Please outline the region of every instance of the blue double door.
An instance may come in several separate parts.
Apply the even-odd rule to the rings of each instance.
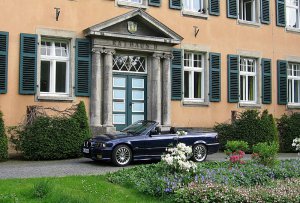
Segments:
[[[147,91],[146,93],[147,87],[147,77],[143,75],[134,75],[114,74],[113,77],[113,123],[117,130],[121,130],[133,123],[139,120],[147,119]]]

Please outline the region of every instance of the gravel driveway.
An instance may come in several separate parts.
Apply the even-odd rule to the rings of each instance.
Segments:
[[[81,158],[77,159],[64,160],[52,161],[30,161],[12,160],[5,162],[0,162],[0,179],[17,178],[45,177],[58,176],[83,175],[97,175],[115,171],[122,169],[122,167],[116,167],[109,163],[101,162],[95,162],[89,159],[85,158]],[[217,153],[209,156],[207,158],[208,161],[214,161],[225,160],[225,157],[223,153]],[[291,159],[299,158],[296,153],[294,154],[279,154],[279,159]],[[148,164],[152,162],[137,162],[128,167],[135,166],[141,164]],[[246,159],[250,159],[250,155],[246,155]]]

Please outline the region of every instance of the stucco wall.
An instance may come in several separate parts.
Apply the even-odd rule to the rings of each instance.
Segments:
[[[273,96],[271,105],[262,105],[262,109],[266,108],[277,117],[286,112],[286,106],[282,106],[277,105],[277,67],[276,63],[277,59],[285,59],[293,56],[300,57],[300,33],[288,32],[282,27],[276,27],[275,5],[275,1],[271,1],[271,24],[257,27],[246,25],[239,25],[236,20],[227,18],[226,15],[226,0],[221,0],[221,11],[220,16],[208,16],[208,20],[204,19],[182,16],[180,11],[169,9],[169,1],[163,0],[160,8],[148,7],[145,11],[172,29],[184,38],[181,44],[188,45],[196,44],[207,48],[208,51],[222,53],[222,93],[221,102],[211,103],[207,106],[185,106],[180,102],[172,101],[172,124],[176,126],[199,127],[209,127],[213,126],[215,122],[221,122],[230,120],[231,110],[236,110],[240,111],[244,108],[238,108],[237,104],[231,104],[227,103],[227,54],[237,54],[243,51],[259,53],[262,58],[268,58],[272,59],[272,86]],[[72,102],[36,102],[33,95],[26,96],[18,94],[19,80],[19,47],[20,33],[30,33],[34,34],[38,28],[48,28],[74,31],[80,37],[82,37],[82,31],[91,26],[127,12],[134,8],[118,7],[113,0],[1,0],[0,5],[1,9],[0,16],[0,30],[9,32],[8,86],[8,93],[0,96],[0,109],[4,114],[4,118],[7,126],[15,125],[21,121],[26,111],[26,106],[31,105],[38,105],[53,106],[65,108],[84,99],[88,111],[89,103],[89,98],[77,98]],[[55,21],[55,7],[59,7],[61,10],[59,21]],[[194,38],[194,30],[193,26],[198,26],[200,30],[198,36]]]

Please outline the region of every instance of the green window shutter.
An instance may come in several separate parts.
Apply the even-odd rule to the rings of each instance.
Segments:
[[[227,17],[230,18],[237,19],[237,0],[227,0]]]
[[[271,59],[262,59],[261,63],[262,71],[262,103],[265,104],[271,104],[272,102],[272,74]]]
[[[285,0],[276,0],[276,25],[281,27],[285,27],[286,23],[285,22]]]
[[[75,83],[75,95],[78,96],[90,96],[90,90],[91,70],[91,47],[90,40],[88,39],[76,39],[76,46],[75,67],[75,78],[76,76]]]
[[[212,15],[219,16],[220,14],[220,0],[209,0],[209,14]]]
[[[287,61],[279,60],[277,62],[277,79],[278,91],[278,104],[282,105],[286,105],[287,103],[287,68]]]
[[[239,102],[239,56],[237,55],[228,55],[227,63],[228,63],[228,102],[231,103],[235,103]]]
[[[210,75],[209,84],[210,91],[209,92],[210,101],[213,102],[217,102],[221,101],[221,54],[217,53],[210,53],[209,58],[209,63],[210,61],[209,68],[210,66],[209,71]]]
[[[261,23],[266,24],[270,24],[270,0],[261,0]]]
[[[148,5],[153,6],[159,7],[161,4],[161,0],[148,0]]]
[[[181,0],[169,0],[169,7],[172,9],[176,9],[181,10],[182,6]]]
[[[22,94],[35,94],[36,90],[36,82],[37,74],[36,76],[37,62],[37,51],[38,39],[37,35],[33,34],[25,34],[21,33],[20,38],[20,70],[19,75],[19,93]]]
[[[4,94],[7,93],[7,85],[8,59],[8,53],[9,33],[7,32],[0,32],[0,94]]]
[[[171,70],[172,86],[171,90],[172,96],[172,100],[181,100],[182,98],[182,58],[182,50],[180,49],[173,49],[172,52],[174,58],[172,59],[171,66]]]

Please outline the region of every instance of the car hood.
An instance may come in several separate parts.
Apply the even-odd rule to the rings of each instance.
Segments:
[[[92,141],[104,141],[104,142],[108,141],[122,138],[127,137],[129,137],[133,135],[121,132],[116,132],[114,133],[104,134],[98,135],[92,139],[94,140]]]

